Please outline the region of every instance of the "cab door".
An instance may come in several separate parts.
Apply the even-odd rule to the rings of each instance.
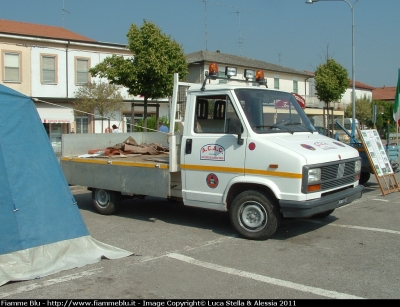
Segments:
[[[186,205],[220,210],[224,210],[223,195],[229,182],[235,177],[244,175],[245,149],[245,145],[238,144],[238,135],[228,133],[228,127],[229,121],[239,120],[238,113],[234,107],[229,95],[214,95],[192,97],[194,106],[192,113],[195,119],[192,127],[186,127],[191,130],[184,134],[182,145],[184,147],[181,158],[182,186],[183,197]]]

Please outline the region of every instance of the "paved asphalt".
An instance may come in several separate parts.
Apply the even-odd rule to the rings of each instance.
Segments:
[[[374,175],[365,186],[365,190],[362,198],[333,212],[331,216],[320,220],[306,219],[285,219],[274,236],[267,241],[252,241],[238,238],[231,227],[227,214],[188,207],[161,199],[149,198],[142,200],[124,200],[122,211],[112,216],[103,216],[96,213],[91,204],[91,193],[80,186],[72,188],[82,215],[92,237],[97,240],[132,252],[132,256],[114,260],[104,259],[97,263],[65,271],[35,280],[8,283],[0,287],[0,300],[19,299],[65,299],[69,298],[84,299],[276,299],[400,299],[400,267],[399,263],[400,247],[400,193],[396,191],[383,196]]]

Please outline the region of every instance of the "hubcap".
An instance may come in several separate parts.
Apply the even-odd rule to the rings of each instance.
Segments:
[[[96,201],[100,207],[107,207],[107,204],[108,206],[110,200],[109,193],[104,190],[96,190]]]
[[[267,214],[264,208],[259,203],[253,202],[248,202],[243,204],[242,208],[239,213],[239,221],[242,227],[249,231],[254,231],[252,232],[258,231],[263,228],[264,228],[267,223]]]

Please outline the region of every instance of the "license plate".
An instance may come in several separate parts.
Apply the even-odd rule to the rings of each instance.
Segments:
[[[341,205],[347,203],[347,198],[343,198],[345,199],[338,200],[338,205]]]

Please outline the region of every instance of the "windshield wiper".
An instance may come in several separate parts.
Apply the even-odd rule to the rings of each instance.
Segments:
[[[279,126],[273,125],[272,126],[266,125],[258,125],[256,126],[252,126],[253,130],[255,129],[262,128],[268,128],[268,130],[278,130],[282,129],[285,130],[289,130],[290,132],[290,129],[283,126]]]
[[[297,122],[292,123],[291,121],[290,123],[284,124],[284,126],[293,125],[301,125],[301,123]]]
[[[306,126],[305,126],[298,122],[294,123],[288,123],[283,125],[285,126],[296,125],[300,125],[306,129],[308,129],[306,130],[312,133],[315,132],[310,128],[309,128]]]

